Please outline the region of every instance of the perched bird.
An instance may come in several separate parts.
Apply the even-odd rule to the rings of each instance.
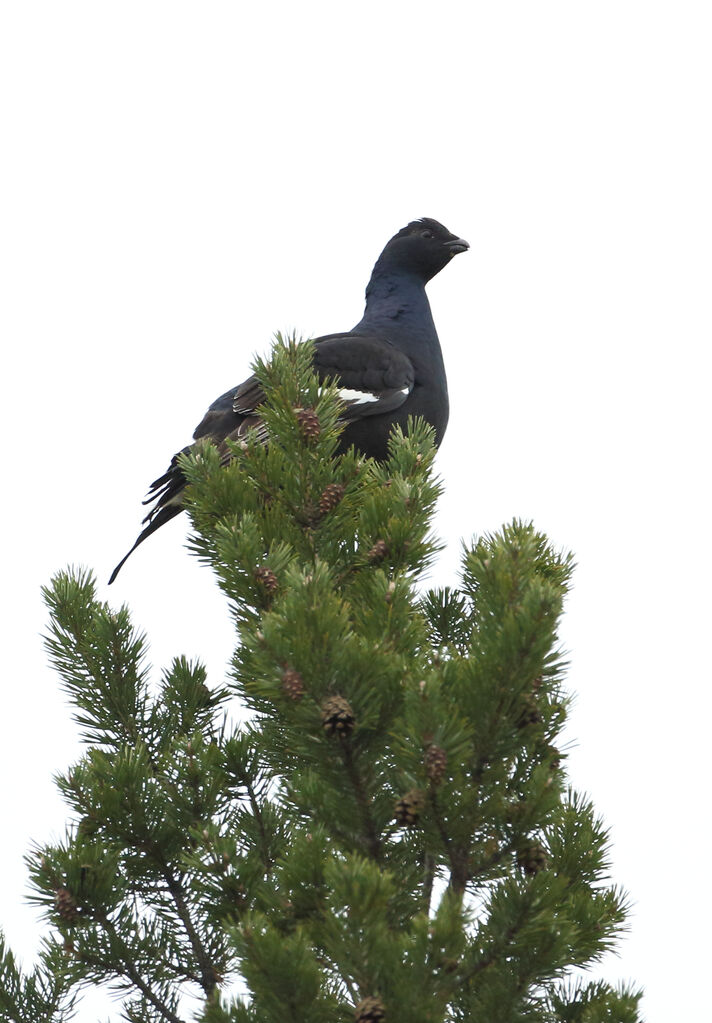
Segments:
[[[366,456],[381,460],[386,456],[388,437],[395,424],[405,427],[409,416],[421,416],[434,427],[437,445],[441,442],[447,425],[449,410],[446,375],[440,345],[424,286],[457,254],[466,251],[470,245],[433,219],[425,218],[409,223],[388,242],[375,264],[366,291],[366,306],[362,319],[350,332],[325,335],[315,340],[314,369],[320,378],[340,381],[345,426],[339,447],[343,452],[353,445]],[[234,440],[260,425],[258,408],[266,399],[258,381],[254,376],[215,399],[193,434],[194,441],[208,439],[219,444],[227,439]],[[165,473],[152,483],[145,504],[154,504],[142,522],[145,526],[131,549],[115,568],[108,583],[112,583],[128,557],[145,539],[182,510],[181,495],[186,483],[175,455]]]

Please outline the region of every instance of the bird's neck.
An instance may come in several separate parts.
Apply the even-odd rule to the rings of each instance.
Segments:
[[[377,264],[366,290],[366,307],[359,327],[386,330],[395,326],[407,328],[410,334],[416,333],[424,336],[437,337],[428,300],[423,281],[414,275],[384,269],[380,270]]]

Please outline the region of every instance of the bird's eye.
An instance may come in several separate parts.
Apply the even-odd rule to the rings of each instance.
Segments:
[[[432,239],[433,237],[433,233],[431,230],[427,229],[421,232],[421,237],[425,239]]]

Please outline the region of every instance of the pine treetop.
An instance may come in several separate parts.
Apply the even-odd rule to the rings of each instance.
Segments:
[[[574,565],[529,523],[514,521],[465,550],[460,587],[425,591],[421,578],[439,549],[430,527],[440,485],[433,473],[433,433],[419,421],[393,435],[388,459],[379,465],[350,452],[337,457],[339,400],[334,388],[320,385],[311,369],[310,345],[280,340],[270,361],[255,364],[268,397],[263,417],[271,439],[267,448],[254,437],[232,447],[229,465],[210,444],[184,459],[194,553],[214,570],[234,615],[237,643],[227,681],[209,685],[203,666],[178,656],[155,682],[146,663],[146,641],[125,606],[116,610],[98,598],[92,573],[79,569],[59,573],[44,592],[51,619],[46,644],[88,746],[82,758],[56,779],[71,811],[66,837],[29,855],[35,901],[45,909],[51,933],[34,972],[24,977],[5,948],[0,963],[0,1020],[60,1022],[69,1018],[81,985],[106,984],[121,992],[127,1020],[220,1023],[338,1023],[345,1020],[431,1023],[481,1019],[493,1023],[636,1023],[638,992],[569,980],[612,948],[625,925],[626,899],[608,876],[607,834],[589,802],[569,788],[560,736],[568,704],[556,631]],[[187,993],[202,1000],[197,1015],[185,1007]],[[238,978],[246,995],[230,994]]]

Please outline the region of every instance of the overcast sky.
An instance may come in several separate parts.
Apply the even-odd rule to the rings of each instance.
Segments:
[[[709,1004],[710,858],[708,773],[710,722],[710,347],[712,14],[708,3],[618,0],[531,2],[200,3],[5,0],[0,6],[0,209],[4,538],[0,919],[14,948],[29,962],[38,942],[37,915],[26,904],[25,851],[62,832],[66,815],[51,778],[80,755],[77,733],[39,640],[46,622],[39,587],[68,562],[92,566],[111,602],[126,601],[149,637],[156,670],[180,653],[204,658],[217,684],[233,647],[228,614],[211,574],[183,549],[188,521],[181,515],[139,550],[109,591],[104,581],[137,532],[144,489],[188,439],[210,400],[244,378],[253,352],[266,352],[273,332],[295,328],[306,335],[349,329],[360,317],[370,267],[390,235],[415,217],[433,216],[472,243],[428,288],[450,379],[452,419],[437,464],[446,486],[436,526],[448,547],[431,576],[436,583],[454,582],[461,541],[518,516],[531,519],[579,562],[563,628],[576,704],[568,727],[570,780],[589,794],[613,832],[613,876],[635,903],[630,935],[596,974],[645,984],[647,1023],[700,1019]],[[116,1006],[88,997],[78,1023],[119,1018]]]

